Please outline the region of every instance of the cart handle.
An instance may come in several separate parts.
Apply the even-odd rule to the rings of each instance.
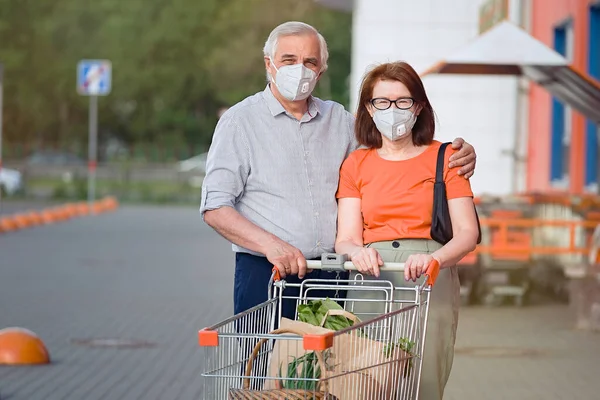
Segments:
[[[342,272],[347,271],[356,271],[357,269],[351,261],[347,261],[347,256],[345,255],[333,253],[323,253],[320,260],[307,260],[307,269],[319,269],[329,271],[338,271]],[[439,262],[434,258],[429,265],[424,275],[426,275],[426,280],[424,283],[429,286],[433,287],[438,276],[440,268]],[[386,271],[391,271],[395,272],[404,271],[405,263],[393,262],[386,262],[379,269]],[[272,268],[274,282],[281,281],[281,277],[279,271],[276,267]]]

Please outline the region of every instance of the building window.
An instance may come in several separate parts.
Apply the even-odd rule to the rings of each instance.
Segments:
[[[589,119],[586,124],[586,154],[585,177],[586,190],[593,192],[599,192],[598,171],[600,168],[598,157],[599,144],[598,135],[598,125]],[[589,7],[589,24],[588,57],[588,71],[589,75],[600,81],[600,3]]]
[[[561,189],[567,189],[569,186],[569,165],[572,130],[572,108],[564,104],[556,98],[552,98],[552,129],[551,152],[551,165],[550,178],[552,186]],[[571,22],[566,24],[556,27],[554,31],[554,47],[557,52],[565,57],[571,62],[573,59],[573,26]]]

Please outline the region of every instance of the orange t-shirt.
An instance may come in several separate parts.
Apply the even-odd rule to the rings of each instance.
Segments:
[[[341,166],[339,186],[336,198],[360,198],[364,226],[363,237],[364,243],[401,239],[431,239],[430,232],[437,155],[441,142],[434,141],[424,152],[410,159],[399,161],[385,160],[379,156],[376,149],[359,149],[350,154]],[[444,175],[448,199],[473,196],[469,180],[457,174],[458,168],[448,169],[448,159],[454,152],[450,145],[446,147]]]

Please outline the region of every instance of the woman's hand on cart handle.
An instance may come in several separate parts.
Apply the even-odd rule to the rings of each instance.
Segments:
[[[405,263],[404,272],[405,281],[411,280],[414,282],[424,274],[427,274],[431,266],[434,261],[439,264],[439,260],[434,257],[430,254],[414,254],[409,256]]]
[[[351,261],[358,271],[363,274],[372,275],[379,278],[380,272],[380,267],[384,264],[382,259],[380,255],[376,249],[364,247],[361,246],[353,252],[350,256]]]
[[[326,253],[322,255],[321,260],[307,260],[307,267],[311,269],[322,269],[330,271],[355,271],[359,269],[350,261],[346,261],[348,257],[346,255],[331,253]],[[431,257],[425,269],[420,273],[428,276],[424,284],[433,286],[439,273],[440,263],[436,258]],[[380,269],[381,270],[397,272],[405,271],[405,263],[393,262],[384,262]]]

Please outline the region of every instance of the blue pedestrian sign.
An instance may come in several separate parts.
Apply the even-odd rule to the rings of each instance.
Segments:
[[[111,62],[107,60],[83,60],[78,63],[77,70],[77,90],[80,95],[93,96],[101,96],[108,95],[111,90]]]

